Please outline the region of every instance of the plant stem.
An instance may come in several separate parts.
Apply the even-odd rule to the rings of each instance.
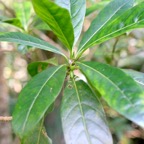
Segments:
[[[80,53],[79,51],[76,57],[75,60],[76,62],[82,55],[84,51],[80,51]]]
[[[117,39],[116,37],[116,40],[113,46],[111,59],[113,60],[114,59],[114,55],[116,48],[116,46],[119,40],[119,36]]]

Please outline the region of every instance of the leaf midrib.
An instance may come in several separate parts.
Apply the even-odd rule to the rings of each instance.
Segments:
[[[81,102],[80,101],[81,105],[84,105],[90,108],[99,113],[99,115],[103,115],[105,114],[100,111],[96,109],[92,109],[94,108],[92,107],[91,106]],[[107,131],[102,127],[100,125],[96,123],[95,122],[95,121],[92,122],[96,124],[94,125],[98,125],[96,126],[99,127],[101,129],[108,135]],[[76,122],[77,121],[82,117],[80,115],[72,124],[71,129],[70,127],[69,132],[73,127],[73,126]],[[69,112],[64,120],[66,120],[67,116],[70,116],[68,115],[72,112],[70,110]],[[74,107],[79,106],[79,103],[74,106]],[[87,118],[87,120],[91,120],[92,121],[90,118]],[[73,109],[72,108],[72,110],[73,110]],[[98,139],[98,138],[97,137],[97,139]]]
[[[84,128],[89,142],[89,144],[92,144],[88,133],[88,128],[87,128],[84,116],[83,108],[82,108],[79,94],[77,86],[74,79],[73,78],[73,83],[75,88],[78,101],[81,114],[83,123],[84,124]]]
[[[135,79],[136,82],[144,86],[144,83],[141,82]]]
[[[116,10],[112,16],[111,14],[111,17],[102,25],[101,26],[92,36],[90,36],[88,40],[83,44],[79,50],[80,52],[82,48],[83,49],[85,46],[90,40],[101,28],[105,26],[110,19],[118,12],[119,9],[120,11],[121,7],[122,7],[126,4],[129,2],[127,2],[125,3],[120,7],[118,7],[120,8]]]
[[[112,85],[118,89],[120,93],[124,96],[124,98],[128,100],[132,107],[135,107],[135,103],[134,105],[130,100],[131,99],[128,99],[123,91],[121,91],[121,89],[116,85],[114,84],[116,83],[112,83],[114,82],[109,79],[104,75],[98,71],[91,67],[83,63],[79,63],[83,65],[84,65],[84,66],[89,68],[96,72],[96,73],[100,73],[99,74],[103,76],[101,77],[103,77],[109,81]]]
[[[38,92],[33,101],[29,109],[24,122],[23,125],[22,131],[24,131],[26,124],[28,120],[29,116],[34,104],[35,104],[36,101],[39,95],[46,84],[53,76],[59,69],[63,67],[63,65],[61,66],[55,70],[51,76],[49,77],[47,78],[49,79],[46,79],[45,83],[44,83]]]
[[[23,8],[22,12],[24,23],[24,29],[27,30],[27,25],[26,16],[26,12],[25,14],[26,10],[23,4],[22,5],[22,10]]]

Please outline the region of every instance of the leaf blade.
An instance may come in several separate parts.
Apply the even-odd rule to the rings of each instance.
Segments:
[[[17,28],[23,29],[23,27],[19,19],[15,18],[7,18],[7,19],[0,21],[3,23],[4,23],[8,24]]]
[[[87,31],[84,35],[80,43],[79,47],[79,51],[84,50],[82,49],[87,49],[93,41],[94,38],[100,30],[104,27],[105,27],[106,24],[112,21],[119,15],[128,9],[131,8],[134,2],[133,0],[122,0],[116,1],[118,0],[114,0],[108,4],[99,14],[93,21],[91,25]]]
[[[27,68],[28,72],[32,77],[39,73],[40,72],[44,70],[48,67],[49,63],[48,63],[44,61],[39,61],[31,63],[30,63]]]
[[[125,12],[125,13],[118,17],[113,21],[111,22],[100,30],[97,34],[96,36],[91,39],[91,44],[88,46],[91,46],[95,44],[99,44],[114,37],[115,37],[127,32],[127,31],[132,30],[136,28],[143,28],[144,24],[144,14],[143,16],[144,3],[141,3],[139,4]]]
[[[66,9],[60,7],[54,3],[49,0],[48,1],[42,0],[43,1],[36,0],[32,0],[33,6],[35,10],[35,11],[40,18],[48,24],[53,31],[68,49],[70,50],[72,49],[74,40],[73,29],[69,13]]]
[[[109,66],[105,64],[85,62],[86,63],[79,63],[80,68],[82,72],[87,78],[90,84],[99,91],[108,104],[118,112],[142,127],[144,127],[144,100],[143,95],[144,97],[144,92],[138,84],[129,76],[122,71],[116,68],[112,67]]]
[[[84,0],[67,0],[69,1],[61,0],[56,0],[56,3],[62,7],[67,9],[69,12],[71,16],[72,24],[73,24],[74,32],[75,39],[74,44],[76,43],[81,33],[82,28],[84,20],[86,9],[86,1]]]
[[[123,71],[129,75],[140,85],[144,88],[144,73],[133,70],[129,69],[122,69]]]
[[[28,26],[30,17],[32,13],[31,8],[32,10],[32,7],[31,2],[27,1],[24,2],[14,3],[14,5],[16,16],[20,21],[23,26],[23,27],[25,30],[26,32],[28,30]]]
[[[65,57],[63,53],[58,49],[53,46],[45,41],[42,40],[38,38],[31,36],[30,35],[17,32],[11,32],[7,33],[4,33],[0,34],[0,41],[14,42],[15,43],[21,44],[27,46],[37,47],[41,49],[53,52],[64,56]]]
[[[28,72],[32,77],[44,70],[49,66],[49,64],[56,66],[58,65],[58,60],[54,58],[50,58],[52,59],[49,59],[45,61],[38,61],[30,63],[27,67],[27,70]]]
[[[90,7],[89,6],[86,10],[86,16],[87,16],[94,12],[95,11],[100,9],[107,5],[109,2],[110,1],[103,1],[99,2],[95,4]]]
[[[36,127],[36,126],[42,118],[46,112],[47,110],[55,100],[59,94],[62,88],[66,74],[66,66],[64,65],[60,66],[54,67],[48,69],[37,75],[25,86],[19,96],[19,98],[15,109],[13,114],[13,118],[12,125],[15,133],[21,138],[22,138],[27,135],[30,130]],[[56,85],[57,82],[60,85]]]
[[[64,92],[64,93],[61,110],[61,114],[63,127],[65,138],[67,144],[77,144],[81,143],[90,144],[94,144],[98,143],[105,144],[112,144],[112,141],[110,133],[108,128],[106,124],[106,121],[103,109],[97,98],[88,86],[83,81],[79,81],[75,82],[73,79],[73,82],[68,83],[68,84]],[[105,139],[102,138],[105,136]],[[96,132],[99,131],[99,133]]]
[[[43,126],[43,122],[44,121],[40,122],[41,123],[37,125],[35,129],[30,132],[28,136],[25,137],[21,140],[22,144],[52,144],[52,143],[51,139],[47,136],[45,128]]]

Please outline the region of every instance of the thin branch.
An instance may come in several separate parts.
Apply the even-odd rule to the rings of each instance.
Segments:
[[[0,121],[5,121],[3,122],[10,121],[12,120],[12,116],[0,116]]]
[[[113,46],[111,59],[113,60],[114,59],[114,55],[118,41],[119,41],[119,36],[118,39],[117,37]]]

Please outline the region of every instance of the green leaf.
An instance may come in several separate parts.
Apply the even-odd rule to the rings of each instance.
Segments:
[[[110,1],[100,1],[102,2],[98,2],[90,7],[86,9],[86,16],[87,16],[94,12],[95,11],[100,9],[107,5],[109,2]]]
[[[68,10],[71,16],[72,24],[73,24],[74,32],[75,42],[73,43],[76,43],[81,33],[81,32],[83,25],[85,15],[86,9],[86,0],[66,0],[68,1],[64,0],[56,0],[56,3],[60,6]]]
[[[22,90],[20,94],[13,114],[13,118],[12,125],[15,133],[21,138],[25,137],[31,130],[35,128],[40,121],[44,116],[48,109],[56,99],[60,92],[62,88],[66,75],[66,66],[62,65],[62,66],[53,67],[46,70],[37,75],[31,80],[28,83]]]
[[[92,46],[97,43],[94,41],[97,41],[97,36],[99,39],[100,35],[99,37],[98,33],[101,33],[102,29],[106,28],[107,25],[111,22],[117,17],[121,15],[123,13],[128,9],[132,7],[134,2],[134,0],[114,0],[108,4],[99,14],[93,21],[90,26],[86,33],[84,35],[81,42],[80,43],[79,47],[79,51],[83,51],[88,48]],[[105,35],[109,29],[105,29],[105,30],[103,34]],[[111,29],[114,29],[112,28],[116,26],[115,25],[111,25]],[[125,17],[125,21],[127,18],[128,17]],[[121,23],[121,21],[118,22]]]
[[[44,61],[36,61],[38,62],[33,62],[29,64],[27,68],[28,72],[32,77],[44,70],[48,67],[49,63],[48,63]]]
[[[99,31],[98,31],[96,35],[92,38],[91,39],[88,45],[89,47],[99,43],[101,43],[112,38],[120,35],[130,30],[137,28],[143,28],[144,26],[144,3],[140,3],[140,4],[130,9],[120,16],[115,19],[115,20],[108,24]]]
[[[109,130],[107,124],[104,112],[102,107],[98,99],[98,98],[92,91],[87,84],[82,81],[77,81],[73,80],[73,82],[69,82],[64,92],[64,94],[61,107],[61,113],[63,129],[65,138],[66,144],[112,144],[112,138]]]
[[[129,69],[122,69],[122,70],[133,78],[138,84],[142,86],[143,89],[144,87],[144,73],[133,70]]]
[[[30,1],[27,1],[23,2],[18,2],[14,3],[14,5],[16,16],[20,21],[23,26],[23,28],[27,31],[29,23],[30,18],[32,13],[32,6]]]
[[[39,73],[47,68],[49,64],[56,65],[58,65],[58,63],[56,59],[54,58],[50,58],[52,59],[49,59],[45,61],[39,61],[30,63],[27,68],[28,72],[32,77]]]
[[[23,139],[22,138],[22,142],[21,140],[22,144],[52,144],[52,141],[51,140],[47,135],[45,128],[44,129],[43,124],[41,121],[41,123],[37,125],[35,129],[31,132],[30,132],[28,136]]]
[[[23,29],[23,27],[19,19],[15,18],[10,18],[8,19],[2,20],[1,22],[8,24],[12,26],[14,26],[18,28]]]
[[[58,64],[58,59],[54,57],[53,58],[47,59],[46,62],[53,65],[57,66]]]
[[[30,29],[32,30],[35,29],[45,30],[52,31],[46,22],[42,21],[36,14],[33,18],[33,20],[29,28]]]
[[[32,0],[33,5],[36,13],[43,21],[45,21],[57,36],[63,43],[68,48],[71,50],[73,46],[74,38],[73,26],[72,25],[70,15],[68,11],[68,10],[65,9],[60,7],[54,3],[49,0]]]
[[[41,22],[41,23],[35,25],[33,28],[41,30],[46,30],[51,31],[51,29],[45,22]]]
[[[144,1],[142,0],[135,0],[135,5],[140,3]]]
[[[65,57],[63,53],[58,49],[48,43],[47,42],[35,37],[31,36],[27,34],[16,32],[11,32],[7,33],[4,33],[0,34],[0,41],[14,42],[15,43],[21,44],[26,46],[30,46],[38,48],[49,51],[59,54],[63,55]]]
[[[131,77],[126,74],[121,70],[117,68],[115,68],[105,64],[94,62],[85,62],[83,63],[78,63],[82,72],[86,77],[88,81],[94,88],[98,90],[100,94],[101,94],[108,104],[118,112],[127,118],[131,120],[140,126],[144,128],[144,91]]]

